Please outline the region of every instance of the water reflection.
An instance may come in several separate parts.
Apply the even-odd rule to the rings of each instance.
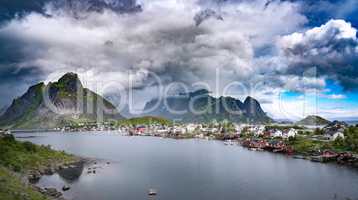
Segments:
[[[81,176],[84,170],[85,162],[81,161],[81,162],[76,163],[67,167],[64,167],[59,170],[58,171],[59,176],[66,182],[69,183],[73,183],[77,181]]]

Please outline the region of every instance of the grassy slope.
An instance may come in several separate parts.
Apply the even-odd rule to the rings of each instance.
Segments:
[[[319,116],[309,116],[297,122],[296,124],[303,125],[325,125],[330,123],[331,122]]]
[[[11,171],[5,168],[0,166],[0,200],[25,200],[23,199],[32,200],[47,200],[47,198],[41,194],[33,190],[28,186],[22,183],[19,176],[14,175]]]
[[[130,119],[120,120],[118,124],[121,125],[149,125],[153,124],[168,125],[172,124],[172,122],[171,121],[164,118],[148,116],[146,117],[132,118]]]
[[[24,115],[21,116],[15,119],[5,119],[1,119],[4,121],[0,121],[0,126],[5,129],[12,128],[16,128],[27,122],[32,120],[36,111],[37,107],[41,104],[42,100],[42,91],[44,86],[41,82],[39,85],[33,86],[35,91],[35,95],[31,100],[31,105],[24,111]],[[15,99],[11,107],[15,110],[21,110],[22,104],[23,99],[22,101],[20,98]]]
[[[41,194],[33,190],[28,186],[22,183],[20,174],[25,174],[30,170],[35,170],[56,163],[69,163],[75,161],[75,157],[62,152],[52,150],[48,147],[35,145],[29,142],[18,142],[12,137],[8,137],[6,138],[0,138],[0,200],[16,200],[20,199],[37,200],[45,200],[46,198]]]
[[[41,146],[35,145],[29,142],[20,142],[16,141],[12,138],[5,138],[0,140],[0,165],[1,165],[17,172],[25,172],[28,170],[37,169],[43,166],[55,163],[62,163],[74,161],[74,157],[63,152],[51,150],[51,148],[46,146]]]

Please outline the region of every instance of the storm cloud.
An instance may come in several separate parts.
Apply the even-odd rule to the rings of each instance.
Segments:
[[[220,8],[220,16],[226,20],[218,20],[208,17],[202,18],[200,26],[196,26],[195,17],[209,8],[200,4],[193,0],[183,1],[174,1],[155,0],[141,2],[141,11],[130,14],[119,13],[105,7],[99,12],[83,9],[87,4],[81,6],[57,6],[60,4],[48,4],[44,13],[32,12],[22,18],[14,19],[0,29],[0,38],[15,41],[14,45],[20,55],[27,55],[17,62],[12,63],[14,67],[23,68],[30,66],[36,66],[43,74],[47,75],[46,81],[51,81],[67,71],[76,71],[85,79],[94,81],[99,80],[105,80],[111,82],[117,82],[123,86],[128,88],[128,71],[134,72],[135,88],[146,87],[152,80],[149,72],[153,72],[158,75],[164,83],[178,81],[190,84],[197,81],[204,81],[210,84],[217,69],[221,71],[222,80],[223,84],[236,80],[247,81],[252,79],[257,70],[253,64],[255,57],[255,50],[271,43],[278,34],[290,33],[300,27],[306,22],[306,18],[299,13],[299,7],[294,3],[275,1],[268,6],[262,1],[245,1],[234,4],[223,4]],[[75,7],[78,12],[75,17],[72,11]]]

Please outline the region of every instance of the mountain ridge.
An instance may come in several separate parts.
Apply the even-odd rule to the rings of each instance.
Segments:
[[[29,87],[29,88],[21,97],[14,99],[11,105],[0,118],[0,127],[27,129],[40,129],[55,128],[73,123],[76,123],[80,121],[91,121],[115,119],[113,120],[122,119],[123,118],[111,103],[96,93],[84,87],[79,79],[77,74],[69,72],[65,74],[56,82],[46,84],[42,82]]]
[[[173,120],[178,120],[184,122],[209,122],[214,120],[219,121],[227,120],[235,122],[256,123],[268,123],[273,121],[262,109],[260,103],[255,99],[249,96],[242,102],[239,100],[232,97],[226,97],[222,96],[217,98],[210,96],[210,92],[206,90],[197,90],[197,91],[186,93],[182,93],[178,96],[173,96],[163,99],[155,98],[147,102],[144,109],[146,115],[161,117]],[[159,106],[154,109],[150,109],[155,107],[157,105]],[[189,108],[194,108],[194,112]],[[181,112],[185,110],[185,113]]]

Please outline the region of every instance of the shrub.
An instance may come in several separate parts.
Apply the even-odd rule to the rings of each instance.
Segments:
[[[30,142],[25,142],[23,143],[23,147],[24,147],[26,151],[33,152],[37,152],[37,146]]]

